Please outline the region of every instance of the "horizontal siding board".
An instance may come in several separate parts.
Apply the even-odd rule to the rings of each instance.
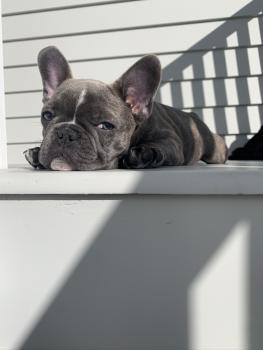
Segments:
[[[251,6],[250,0],[243,0],[235,1],[223,0],[213,3],[213,6],[208,6],[211,4],[209,0],[200,0],[196,2],[189,0],[183,2],[179,2],[172,0],[165,0],[165,7],[170,7],[169,3],[173,4],[173,9],[174,17],[180,16],[183,20],[187,19],[202,18],[222,16],[232,16],[242,8],[242,13],[249,15],[257,13],[257,6]],[[40,10],[45,9],[52,9],[77,6],[82,5],[94,5],[102,3],[113,2],[109,0],[87,0],[83,1],[79,0],[45,0],[45,2],[30,0],[16,1],[2,0],[3,14],[15,12]],[[140,4],[145,2],[148,7],[147,15],[149,15],[151,11],[151,7],[155,7],[155,3],[160,3],[160,0],[140,0]],[[188,11],[190,7],[192,11]]]
[[[26,149],[35,147],[40,145],[37,143],[33,143],[29,145],[27,144],[20,144],[8,145],[7,150],[8,162],[10,165],[14,165],[29,166],[28,162],[26,161],[23,153]]]
[[[233,106],[243,104],[260,104],[263,102],[260,92],[260,85],[263,86],[263,79],[262,75],[257,77],[239,78],[213,79],[205,81],[194,81],[196,80],[185,82],[173,82],[164,84],[160,89],[161,91],[161,99],[164,103],[176,105],[179,108],[188,108],[210,106]]]
[[[124,59],[118,59],[110,61],[106,60],[106,61],[91,62],[73,63],[71,65],[72,73],[75,78],[80,78],[95,79],[103,81],[106,83],[111,83],[121,76],[137,59],[135,58],[128,58]],[[5,69],[5,85],[6,91],[18,91],[40,89],[41,87],[41,81],[39,72],[37,67],[28,67],[24,68]],[[170,56],[160,56],[162,66],[169,64],[179,57],[179,55],[174,55]]]
[[[37,142],[41,140],[42,136],[42,129],[40,121],[41,120],[36,118],[34,119],[25,119],[19,118],[21,119],[7,120],[7,141],[9,145],[9,143],[13,143],[20,142],[18,143],[33,142]]]
[[[227,106],[234,106],[250,104],[262,104],[262,97],[260,93],[260,86],[263,86],[263,76],[258,77],[218,79],[203,81],[173,82],[167,83],[160,88],[160,98],[163,103],[176,106],[178,108],[183,108]],[[6,112],[8,117],[40,115],[42,103],[42,92],[35,92],[31,93],[26,93],[6,94]]]
[[[7,14],[28,11],[36,11],[46,9],[55,9],[63,7],[70,7],[82,5],[95,5],[103,3],[112,2],[111,0],[55,0],[45,0],[45,2],[33,0],[14,1],[6,0],[2,0],[2,10],[3,14]]]
[[[245,26],[245,21],[240,19],[230,21],[226,24],[220,22],[212,23],[202,23],[189,26],[185,25],[181,26],[150,29],[88,35],[73,37],[57,38],[4,44],[4,59],[5,65],[16,65],[36,63],[36,58],[39,51],[44,47],[50,45],[55,45],[62,51],[69,60],[90,59],[104,58],[117,56],[141,55],[146,53],[171,52],[185,51],[191,48],[208,50],[214,47],[226,47],[226,43],[222,35],[227,36],[231,32]],[[238,46],[247,46],[251,45],[249,36],[242,36],[239,41]],[[214,37],[206,34],[217,29],[220,32]],[[257,37],[253,44],[261,45],[261,39]],[[207,40],[204,39],[207,35]]]
[[[190,51],[183,54],[183,60],[189,63],[187,69],[182,72],[177,66],[177,59],[182,60],[182,55],[165,55],[159,56],[160,61],[163,68],[162,75],[163,80],[203,78],[222,78],[221,72],[214,68],[215,64],[211,52],[206,54]],[[72,71],[74,78],[90,78],[100,80],[110,84],[116,79],[132,65],[138,58],[127,58],[123,59],[117,59],[109,61],[108,60],[74,63],[71,64]],[[227,71],[223,77],[229,76],[249,76],[252,72],[254,76],[263,74],[259,57],[259,48],[254,49],[249,49],[227,50],[215,52],[214,55],[218,55],[222,53],[230,58],[226,59]],[[9,69],[5,69],[5,84],[6,92],[32,90],[36,90],[41,89],[41,81],[38,69],[35,65],[35,67],[29,67]],[[249,64],[237,68],[237,60],[247,54]],[[193,73],[193,63],[201,61],[203,69],[198,69]],[[229,51],[231,52],[232,56],[229,56]]]
[[[217,132],[221,134],[236,133],[244,133],[257,132],[261,124],[263,124],[263,105],[244,105],[246,106],[224,107],[218,107],[210,108],[212,107],[202,108],[194,108],[184,109],[185,111],[190,112],[194,112],[209,126],[212,131]],[[7,117],[7,121],[20,119],[22,120],[33,119],[40,122],[40,113],[37,113],[37,115],[27,116]],[[248,115],[249,123],[246,122],[245,115]]]
[[[198,109],[200,110],[193,110],[203,119],[213,132],[216,132],[225,135],[229,134],[231,135],[251,133],[256,133],[258,130],[262,121],[260,119],[260,113],[262,113],[262,108],[257,106],[247,106],[249,107],[227,108],[222,108],[206,110]],[[37,117],[33,118],[29,118],[7,119],[7,135],[8,143],[16,143],[37,142],[41,140],[42,136],[41,132],[42,128],[40,118]],[[249,125],[241,117],[246,114],[248,114]],[[216,122],[215,116],[220,116]]]
[[[3,17],[3,26],[4,40],[8,40],[12,39],[56,35],[89,31],[118,29],[130,27],[154,25],[164,25],[168,23],[175,23],[197,21],[215,20],[222,17],[225,18],[230,16],[235,12],[237,7],[235,3],[231,6],[225,6],[221,2],[209,7],[209,11],[203,11],[202,5],[206,5],[208,0],[201,0],[201,3],[188,0],[182,3],[172,0],[165,0],[165,7],[162,1],[150,0],[152,1],[126,2],[101,6],[88,7],[80,9],[75,9],[42,13],[30,14],[21,16]],[[237,14],[239,16],[257,15],[258,9],[250,6],[247,10]],[[136,17],[130,15],[136,11]],[[225,5],[230,1],[224,0]],[[191,6],[191,12],[189,12],[189,6]]]
[[[25,93],[24,94],[6,95],[6,113],[7,117],[27,116],[31,116],[40,115],[40,113],[42,106],[42,93],[35,93],[31,94]]]
[[[263,105],[254,106],[248,105],[250,106],[226,107],[222,107],[201,109],[192,109],[188,110],[194,112],[204,121],[211,131],[224,135],[256,133],[259,129],[263,122]]]

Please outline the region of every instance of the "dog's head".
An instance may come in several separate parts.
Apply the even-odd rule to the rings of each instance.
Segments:
[[[88,170],[117,168],[119,158],[128,150],[133,133],[137,125],[143,122],[150,116],[154,97],[160,81],[160,63],[156,56],[151,55],[145,56],[137,62],[116,81],[111,86],[97,80],[83,79],[73,79],[69,65],[65,58],[56,47],[47,47],[39,53],[38,62],[43,84],[43,106],[41,117],[43,128],[43,140],[39,154],[40,163],[46,168],[50,168],[54,170]]]

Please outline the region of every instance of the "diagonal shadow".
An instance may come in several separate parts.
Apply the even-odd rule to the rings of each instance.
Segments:
[[[251,329],[249,350],[260,350],[263,343],[263,336],[261,330],[263,318],[259,308],[261,304],[261,284],[258,280],[262,264],[261,250],[263,238],[259,228],[261,224],[261,215],[251,204],[249,197],[219,196],[215,198],[207,196],[138,196],[122,196],[120,204],[98,235],[92,246],[84,254],[78,264],[23,344],[19,350],[85,350],[102,349],[111,350],[171,350],[189,350],[189,316],[187,298],[189,286],[221,244],[238,221],[246,219],[254,225],[251,255]],[[257,209],[261,204],[261,199],[254,198]],[[92,220],[88,212],[85,220]],[[140,185],[147,181],[142,178]]]
[[[263,7],[263,2],[260,0],[254,0],[233,15],[231,20],[225,22],[194,45],[185,53],[168,65],[163,70],[163,82],[162,86],[169,83],[173,106],[179,108],[188,108],[183,99],[182,83],[184,80],[183,73],[187,68],[191,67],[193,72],[193,79],[191,82],[191,87],[193,98],[193,107],[190,108],[197,113],[203,120],[203,110],[206,106],[203,79],[207,78],[205,74],[205,63],[204,58],[206,54],[211,53],[213,58],[213,64],[215,73],[215,77],[211,79],[213,84],[215,100],[215,107],[212,108],[214,119],[216,132],[224,136],[228,134],[227,117],[225,108],[216,108],[216,106],[229,106],[225,80],[221,77],[228,78],[227,63],[225,53],[228,47],[227,39],[234,34],[237,41],[236,45],[232,50],[236,58],[237,72],[238,75],[249,75],[250,69],[248,52],[247,48],[251,45],[249,29],[249,22],[252,18],[251,14],[256,15],[262,13]],[[247,141],[246,134],[252,130],[249,121],[248,109],[245,104],[249,104],[250,98],[249,88],[247,79],[235,79],[235,84],[237,93],[238,103],[245,106],[242,108],[234,107],[237,118],[238,128],[240,135],[236,135],[236,140],[230,148],[231,150]],[[261,44],[263,41],[262,16],[258,20],[259,28],[261,32]],[[261,60],[261,68],[263,60],[262,46],[257,48],[259,56]],[[261,100],[263,100],[262,80],[258,79],[260,87]],[[161,102],[161,94],[159,90],[157,98]],[[263,111],[259,108],[259,114]]]

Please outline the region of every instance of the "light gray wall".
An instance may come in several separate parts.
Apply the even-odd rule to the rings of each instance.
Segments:
[[[227,145],[234,147],[243,143],[257,131],[262,121],[262,103],[263,89],[262,66],[263,58],[262,35],[262,0],[215,1],[205,0],[196,1],[152,0],[128,1],[86,1],[82,2],[75,0],[37,1],[3,0],[3,26],[8,146],[9,163],[23,163],[22,150],[41,141],[41,129],[39,121],[39,115],[41,107],[41,84],[36,65],[37,52],[46,45],[57,45],[72,63],[73,74],[77,77],[93,78],[111,82],[116,78],[137,59],[146,53],[156,53],[161,60],[163,68],[163,80],[158,99],[165,103],[188,110],[194,110],[215,131],[226,136]]]

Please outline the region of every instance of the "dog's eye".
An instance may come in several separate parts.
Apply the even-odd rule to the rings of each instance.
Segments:
[[[45,120],[50,121],[54,118],[54,114],[52,112],[48,111],[46,111],[42,112],[42,115],[41,115]]]
[[[103,122],[99,124],[98,123],[97,127],[104,130],[112,130],[114,127],[114,125],[109,122]]]

